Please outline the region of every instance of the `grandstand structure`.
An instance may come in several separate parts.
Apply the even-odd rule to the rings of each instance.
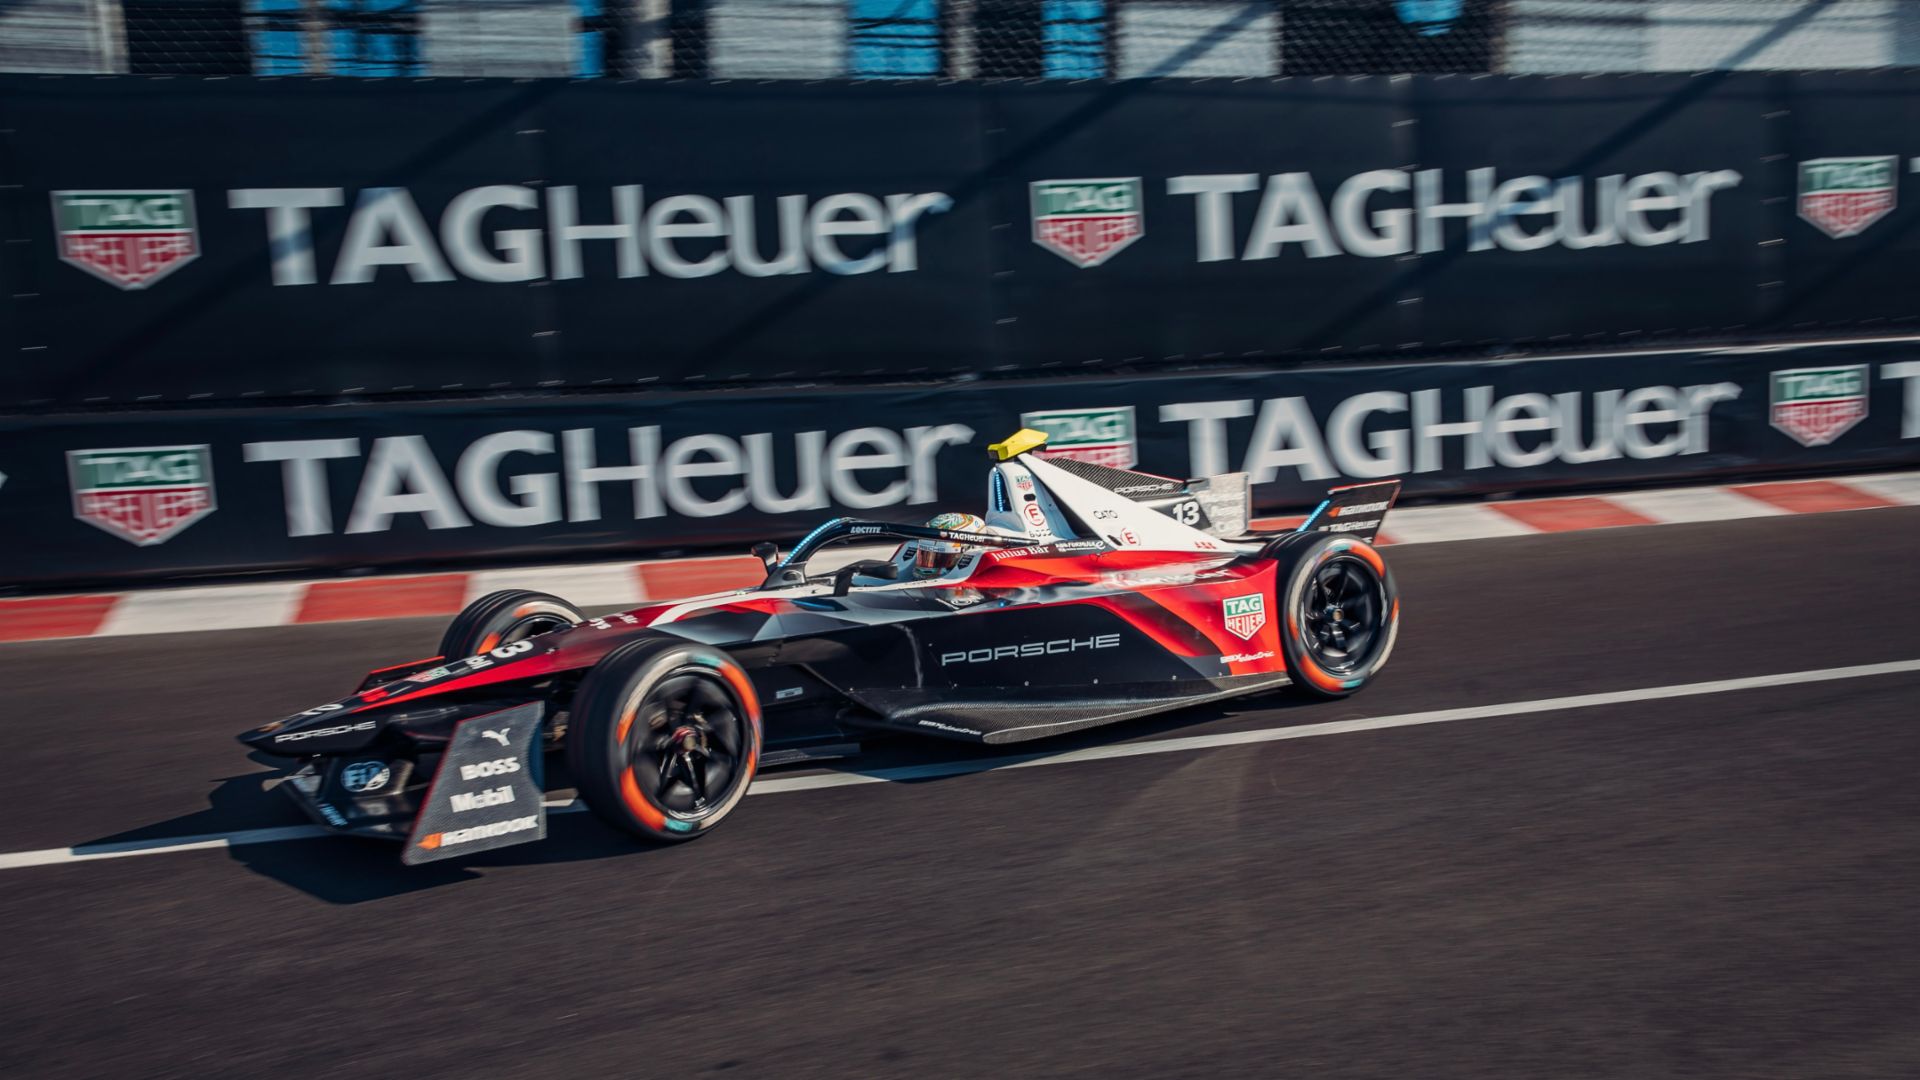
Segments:
[[[1920,0],[0,0],[0,72],[397,77],[521,77],[777,79],[1264,77],[1438,72],[1547,73],[1696,71],[1720,68],[1845,69],[1920,66]]]

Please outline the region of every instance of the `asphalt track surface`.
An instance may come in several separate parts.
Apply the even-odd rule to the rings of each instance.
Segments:
[[[676,849],[641,849],[581,813],[554,816],[549,842],[408,871],[391,847],[349,840],[309,840],[0,870],[0,1076],[261,1077],[1553,1077],[1920,1077],[1920,672],[1790,686],[757,797],[712,835]],[[1381,682],[1349,702],[1303,705],[1273,698],[1128,725],[1060,748],[1247,730],[1920,658],[1920,507],[1438,544],[1389,551],[1406,603],[1400,646]],[[241,728],[335,696],[365,669],[432,649],[437,620],[0,646],[8,782],[0,786],[0,853],[298,823],[230,737]],[[908,744],[879,763],[952,761],[966,750]]]

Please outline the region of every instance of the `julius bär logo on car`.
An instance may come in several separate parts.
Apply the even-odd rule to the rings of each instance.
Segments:
[[[1824,368],[1808,368],[1771,372],[1769,420],[1773,426],[1806,447],[1827,446],[1868,415],[1867,364]]]
[[[209,446],[203,445],[75,450],[66,453],[75,517],[140,546],[161,544],[216,508]]]
[[[1834,240],[1857,236],[1896,207],[1898,157],[1873,156],[1817,159],[1800,162],[1798,174],[1798,214]]]
[[[1144,235],[1141,179],[1123,178],[1036,181],[1029,183],[1034,242],[1081,268],[1096,267]]]
[[[1070,458],[1119,469],[1131,468],[1136,462],[1137,444],[1134,410],[1132,406],[1108,408],[1048,410],[1021,413],[1021,425],[1045,432],[1048,437],[1045,456]]]
[[[54,222],[61,260],[125,290],[143,289],[200,255],[191,190],[52,191]]]

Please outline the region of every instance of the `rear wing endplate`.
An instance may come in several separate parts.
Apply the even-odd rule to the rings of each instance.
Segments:
[[[1319,506],[1298,526],[1297,532],[1325,532],[1347,534],[1371,543],[1377,535],[1386,515],[1397,499],[1402,484],[1397,479],[1332,488]]]

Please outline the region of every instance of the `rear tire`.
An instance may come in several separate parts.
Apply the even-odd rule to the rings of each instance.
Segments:
[[[479,655],[501,646],[583,622],[586,616],[567,601],[549,594],[525,590],[504,590],[488,594],[474,601],[450,622],[440,644],[439,655],[450,660]]]
[[[574,698],[566,741],[569,765],[583,801],[604,821],[632,834],[673,843],[690,840],[713,828],[743,798],[757,768],[762,738],[759,702],[746,673],[730,655],[711,646],[670,638],[645,638],[614,649],[590,671]]]
[[[1336,534],[1310,533],[1286,536],[1269,547],[1266,554],[1276,561],[1277,610],[1283,621],[1279,630],[1284,654],[1294,684],[1309,697],[1344,698],[1364,688],[1384,666],[1398,634],[1399,598],[1392,574],[1376,549],[1364,541]]]

